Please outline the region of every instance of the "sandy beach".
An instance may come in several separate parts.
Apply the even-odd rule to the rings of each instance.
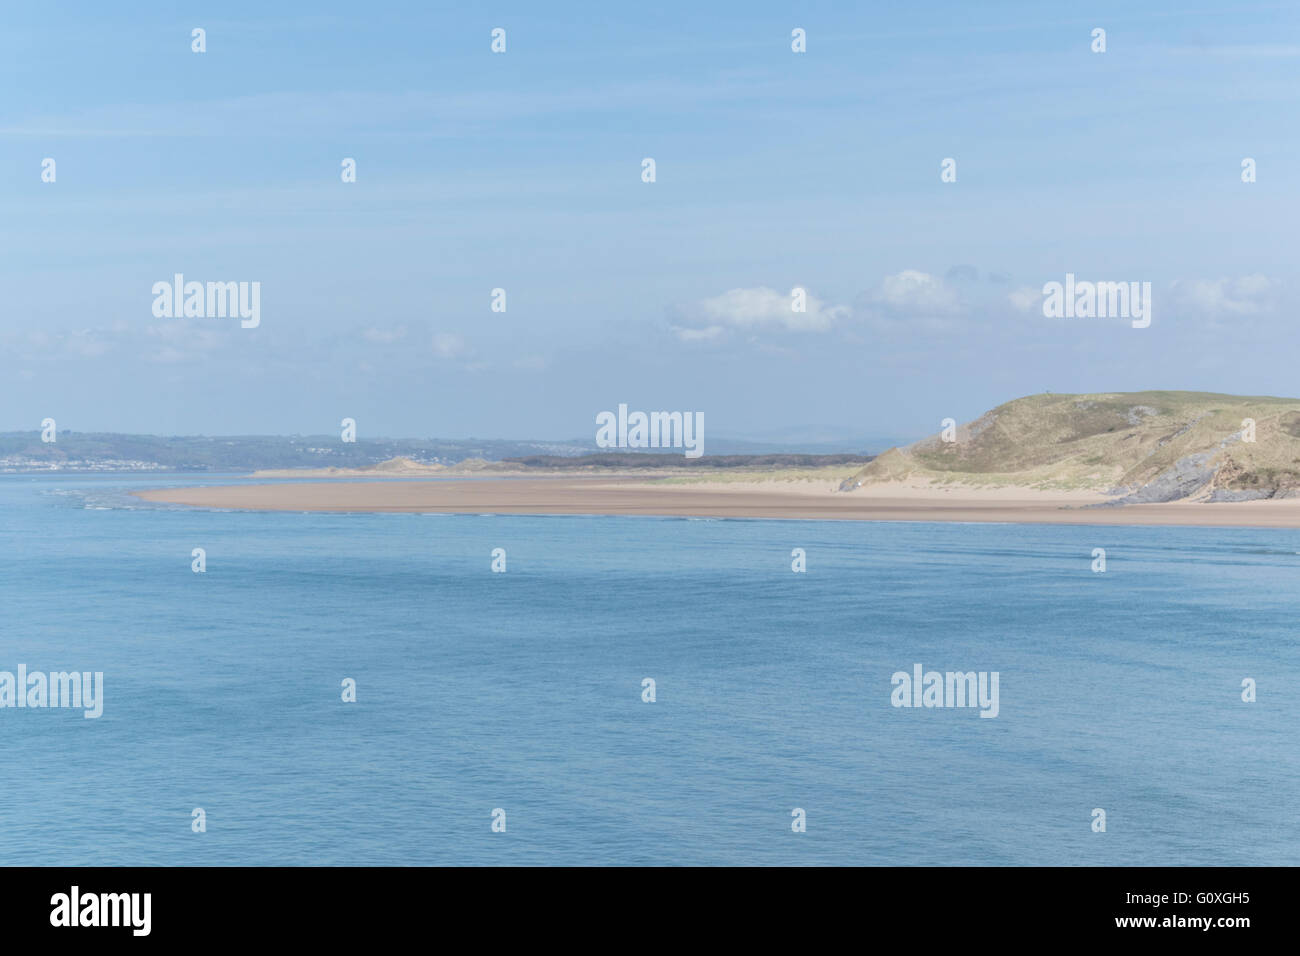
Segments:
[[[577,514],[840,520],[992,522],[1098,525],[1185,525],[1300,528],[1300,499],[1207,504],[1189,501],[1101,508],[1084,507],[1106,499],[1091,493],[1046,492],[1025,488],[983,488],[916,486],[900,483],[869,486],[850,492],[838,492],[825,483],[768,481],[669,483],[637,477],[620,480],[607,478],[526,478],[485,480],[280,483],[161,489],[136,492],[144,500],[208,508],[278,511],[458,513],[481,514]]]

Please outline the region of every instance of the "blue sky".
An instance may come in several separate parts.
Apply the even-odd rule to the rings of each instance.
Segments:
[[[35,429],[49,415],[64,429],[180,433],[327,433],[352,416],[365,436],[553,438],[591,435],[596,412],[617,407],[702,411],[711,434],[757,436],[815,423],[843,436],[921,435],[1025,393],[1177,388],[1298,396],[1295,236],[1300,215],[1300,14],[1295,4],[1128,3],[662,4],[262,4],[8,5],[0,37],[0,430]],[[1114,319],[1047,320],[1039,308],[1041,286],[1070,272],[1092,280],[1152,282],[1154,322],[1141,331]],[[178,272],[193,280],[260,281],[263,319],[256,330],[227,319],[155,319],[151,285]],[[814,304],[800,317],[783,307],[793,286],[806,288]],[[492,28],[507,29],[507,53],[489,52]],[[342,158],[357,159],[357,183],[340,182]],[[191,53],[191,28],[207,30],[207,53]],[[807,53],[790,52],[792,28],[807,30]],[[507,289],[507,312],[490,311],[491,289]],[[1258,182],[1241,182],[1242,158],[1256,159]],[[943,158],[957,160],[957,182],[939,181]],[[1107,30],[1107,52],[1091,52],[1093,27]],[[641,182],[642,158],[656,159],[657,182]],[[57,182],[41,182],[43,158],[57,160]]]

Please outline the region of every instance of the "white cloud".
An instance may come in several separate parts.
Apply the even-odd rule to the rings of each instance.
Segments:
[[[387,328],[368,328],[363,331],[363,337],[368,341],[379,344],[392,344],[406,337],[407,331],[405,325]]]
[[[727,328],[752,329],[767,327],[796,331],[820,332],[829,329],[835,322],[848,316],[849,310],[842,306],[831,306],[805,290],[804,311],[794,311],[794,292],[783,292],[764,286],[732,289],[720,295],[702,300],[686,311],[701,323],[701,328],[674,327],[674,331],[684,340],[715,339]]]
[[[1043,300],[1043,296],[1041,290],[1026,286],[1022,286],[1009,293],[1007,298],[1011,305],[1018,311],[1025,313],[1033,312],[1036,308],[1040,310]]]
[[[109,349],[109,345],[94,330],[86,329],[72,331],[67,338],[67,347],[69,351],[82,357],[94,358],[105,354]]]
[[[463,337],[454,333],[435,333],[433,337],[432,348],[434,355],[440,358],[453,358],[465,354],[467,347]]]
[[[119,320],[97,327],[46,330],[40,329],[14,333],[0,332],[0,349],[23,361],[59,361],[71,358],[101,360],[114,355],[119,363],[135,356],[149,362],[168,364],[205,359],[229,347],[236,337],[207,320],[176,319],[147,325],[135,325]]]
[[[714,325],[699,329],[679,326],[672,326],[672,331],[683,342],[710,341],[715,340],[724,334],[726,330],[722,326]]]
[[[940,278],[917,270],[905,270],[894,275],[887,276],[870,296],[871,302],[891,312],[910,315],[950,315],[961,311],[961,302],[955,291]]]
[[[204,324],[204,320],[178,319],[150,325],[145,330],[146,337],[161,340],[160,348],[145,351],[142,356],[148,361],[165,364],[170,364],[197,359],[228,344],[227,340],[220,334]]]
[[[146,360],[161,364],[174,364],[189,360],[193,356],[181,350],[168,345],[160,349],[152,351],[145,356]]]
[[[1280,283],[1265,276],[1258,274],[1235,278],[1177,280],[1170,286],[1175,305],[1191,312],[1211,317],[1246,316],[1271,311],[1280,291]]]

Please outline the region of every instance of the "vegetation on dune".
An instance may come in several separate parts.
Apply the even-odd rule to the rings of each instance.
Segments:
[[[1028,396],[1007,403],[956,429],[949,442],[942,433],[903,448],[890,449],[843,483],[844,491],[877,481],[908,480],[994,485],[1020,485],[1059,490],[1090,490],[1134,501],[1163,501],[1191,497],[1227,500],[1300,495],[1300,399],[1172,391]]]

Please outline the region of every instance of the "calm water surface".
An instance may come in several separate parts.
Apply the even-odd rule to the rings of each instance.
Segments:
[[[72,710],[1,709],[0,862],[58,864],[813,864],[1300,864],[1300,695],[1300,531],[632,518],[240,513],[148,506],[127,496],[129,488],[196,483],[195,478],[0,477],[0,669],[104,671],[105,714],[93,721]],[[928,669],[1000,672],[1000,711],[891,708],[891,674],[920,662]],[[192,548],[207,549],[207,573],[191,573]],[[1092,548],[1107,549],[1107,573],[1091,573]],[[490,552],[506,549],[508,572],[490,573]],[[355,678],[359,702],[342,703],[340,681]],[[791,573],[794,547],[807,550],[808,573]],[[193,808],[207,811],[207,833],[191,833]],[[790,831],[794,807],[807,811],[807,833]],[[507,811],[507,833],[490,831],[494,807]],[[1258,702],[1240,700],[1245,677],[1258,681]],[[1090,830],[1095,807],[1107,810],[1107,833]],[[657,702],[641,702],[644,677],[656,680]]]

